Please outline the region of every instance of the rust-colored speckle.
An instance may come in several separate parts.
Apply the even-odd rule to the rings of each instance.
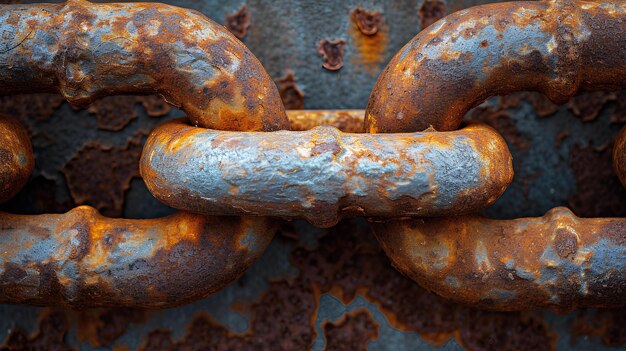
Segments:
[[[92,103],[88,108],[88,111],[96,116],[98,123],[98,128],[103,130],[114,131],[120,131],[129,124],[133,120],[137,118],[137,114],[135,110],[135,98],[132,96],[114,96],[110,97],[105,97]]]
[[[555,139],[555,148],[560,148],[564,140],[568,138],[571,134],[572,133],[568,130],[561,130],[557,135]]]
[[[6,203],[6,209],[24,207],[26,203],[33,213],[60,213],[67,212],[76,205],[69,199],[62,199],[57,197],[57,189],[62,186],[57,181],[46,178],[40,174],[29,180],[28,185],[14,198]],[[100,196],[101,194],[96,195]]]
[[[256,315],[251,323],[250,332],[245,334],[233,334],[223,326],[215,322],[207,315],[200,313],[193,320],[188,327],[186,335],[181,341],[173,342],[170,330],[155,330],[149,334],[145,343],[140,349],[144,351],[153,350],[214,350],[267,349],[269,345],[276,350],[309,350],[316,336],[315,328],[312,323],[316,315],[318,296],[311,287],[301,278],[292,283],[281,281],[271,283],[268,290],[258,303],[251,307]]]
[[[119,131],[125,128],[133,120],[137,118],[136,105],[141,104],[145,109],[149,117],[160,117],[165,115],[172,109],[164,100],[157,96],[137,96],[121,95],[115,96],[105,97],[94,102],[88,107],[88,111],[96,116],[99,129],[111,131]]]
[[[27,121],[34,119],[37,122],[42,122],[46,121],[52,117],[53,113],[57,110],[64,100],[62,96],[57,94],[22,94],[22,95],[0,96],[0,114],[4,114],[12,116],[18,119],[27,125]]]
[[[146,321],[148,316],[145,310],[127,309],[89,309],[77,313],[77,334],[78,340],[82,342],[88,342],[93,348],[109,347],[121,336],[127,331],[130,323],[141,323]]]
[[[132,179],[140,177],[138,165],[142,149],[140,139],[130,139],[125,148],[108,147],[95,142],[90,142],[81,148],[66,164],[63,169],[71,195],[76,204],[87,204],[96,208],[104,214],[108,216],[118,217],[122,215],[125,191],[129,188]]]
[[[304,109],[304,93],[298,87],[296,84],[296,80],[294,72],[288,72],[286,75],[278,80],[279,86],[279,92],[284,105],[286,109],[291,110],[300,110]]]
[[[62,351],[71,350],[64,340],[69,328],[69,323],[66,314],[60,311],[45,309],[40,315],[37,325],[37,329],[32,335],[28,335],[23,329],[19,328],[12,329],[1,346],[2,350],[16,351],[19,350],[39,350]]]
[[[326,340],[326,346],[325,350],[339,351],[344,350],[368,350],[368,342],[378,339],[379,330],[378,332],[379,325],[373,319],[368,310],[360,309],[344,315],[341,320],[335,323],[327,322],[323,324],[324,335]]]
[[[352,11],[352,17],[357,25],[360,32],[365,35],[370,36],[374,35],[378,32],[380,27],[382,23],[382,16],[380,12],[376,11],[368,11],[360,6]]]
[[[522,102],[528,102],[532,107],[539,118],[551,116],[559,110],[559,106],[550,101],[546,95],[538,92],[524,91],[526,92],[518,92],[500,97],[500,104],[502,109],[514,108],[519,107]]]
[[[614,123],[621,124],[626,123],[626,90],[621,90],[623,91],[616,92],[616,96],[615,107],[611,115],[611,122]]]
[[[570,151],[570,166],[576,179],[576,193],[568,198],[568,204],[574,213],[579,216],[586,217],[626,216],[626,192],[613,170],[612,155],[612,148],[608,146],[600,149],[589,146],[583,147],[574,144]]]
[[[143,106],[147,114],[151,117],[161,117],[167,115],[171,110],[171,106],[165,102],[165,100],[158,96],[152,95],[148,95],[146,96],[137,96],[136,101],[140,102]]]
[[[504,138],[509,144],[521,151],[529,149],[530,139],[528,136],[518,131],[510,112],[507,110],[507,106],[503,104],[498,104],[494,106],[488,105],[480,106],[469,113],[472,119],[486,123],[496,129]]]
[[[603,92],[589,92],[577,95],[571,98],[567,105],[568,105],[569,109],[584,122],[590,122],[595,120],[605,106],[610,101],[615,100],[615,94]]]
[[[359,294],[379,307],[393,326],[403,331],[420,333],[420,337],[436,345],[443,345],[451,338],[456,337],[465,345],[479,345],[485,342],[484,338],[489,335],[500,343],[498,349],[513,350],[520,345],[517,337],[513,338],[509,335],[511,328],[524,335],[519,338],[528,338],[528,344],[533,345],[542,341],[548,341],[538,349],[553,345],[556,335],[545,326],[539,313],[524,314],[475,311],[467,306],[451,302],[428,292],[393,268],[378,244],[374,241],[369,228],[354,221],[344,221],[328,230],[326,235],[319,240],[319,246],[315,250],[298,248],[292,252],[292,261],[301,272],[302,277],[313,284],[322,293],[330,293],[339,298],[345,303],[349,303]],[[485,319],[484,323],[469,323],[473,318]],[[528,318],[532,318],[533,322],[528,325]]]
[[[554,248],[557,254],[563,259],[574,256],[578,250],[577,235],[573,233],[565,228],[559,228],[556,232],[554,242]]]
[[[343,60],[345,41],[340,39],[336,40],[330,40],[326,39],[319,42],[317,50],[319,54],[323,57],[323,61],[322,66],[326,69],[332,71],[336,71],[342,68],[343,64]]]
[[[420,20],[420,27],[423,29],[429,26],[435,22],[442,18],[446,15],[446,5],[444,1],[440,0],[425,0],[419,10]]]
[[[626,319],[626,310],[622,309],[601,309],[597,310],[582,310],[576,316],[572,324],[572,334],[576,337],[584,337],[588,336],[601,338],[603,343],[609,346],[619,347],[626,345]]]
[[[551,331],[539,314],[498,313],[473,310],[468,314],[460,333],[461,342],[466,349],[474,351],[503,350],[543,350],[547,351],[556,350],[557,335]]]
[[[243,5],[238,11],[233,13],[226,16],[226,22],[225,24],[228,30],[240,39],[244,38],[250,26],[250,15],[247,6]]]

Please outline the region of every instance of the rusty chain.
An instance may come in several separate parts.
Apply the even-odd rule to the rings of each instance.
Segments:
[[[238,277],[262,252],[275,233],[275,218],[304,218],[319,226],[330,226],[346,216],[371,216],[374,233],[396,267],[426,288],[448,298],[490,309],[516,310],[547,306],[564,309],[580,306],[624,306],[623,292],[626,287],[626,219],[579,219],[566,209],[555,209],[539,219],[491,220],[471,214],[494,203],[513,179],[511,156],[503,138],[492,128],[472,122],[457,130],[466,111],[490,96],[521,90],[540,90],[559,103],[581,90],[626,88],[626,4],[613,0],[576,2],[568,0],[542,2],[516,2],[475,7],[444,18],[418,35],[395,56],[374,87],[365,115],[365,133],[356,133],[360,112],[348,111],[343,119],[333,111],[285,112],[276,88],[258,60],[227,31],[197,12],[160,4],[92,4],[80,0],[58,5],[0,5],[0,31],[8,47],[0,52],[0,94],[55,91],[80,107],[104,95],[128,93],[156,93],[187,113],[187,120],[170,121],[154,129],[146,142],[140,164],[142,177],[155,197],[182,212],[158,220],[107,219],[85,205],[66,213],[34,216],[0,214],[0,288],[0,301],[41,305],[169,307],[209,295]],[[0,146],[0,188],[0,201],[6,201],[22,187],[34,165],[28,134],[8,118],[0,118],[0,140],[13,140]],[[625,141],[624,132],[614,148],[615,168],[621,179]]]
[[[171,104],[181,107],[192,124],[227,130],[271,130],[288,128],[288,121],[276,87],[254,55],[227,30],[197,12],[161,4],[96,4],[73,0],[64,4],[0,5],[0,33],[7,48],[0,51],[0,94],[58,91],[72,104],[84,105],[103,95],[130,93],[158,93]],[[104,218],[93,208],[81,206],[67,213],[29,216],[0,213],[0,263],[0,302],[25,303],[38,305],[119,306],[160,308],[178,305],[208,296],[239,277],[262,252],[275,234],[276,224],[264,217],[214,217],[182,212],[161,219],[139,220]],[[12,144],[0,144],[0,155],[7,155],[10,161],[0,163],[0,200],[5,200],[19,190],[31,172],[33,156],[27,134],[8,119],[3,118],[0,140],[17,140]]]
[[[626,87],[626,3],[622,1],[586,1],[554,0],[545,2],[514,2],[474,7],[448,16],[417,35],[393,58],[372,91],[366,113],[366,126],[369,132],[410,132],[430,127],[440,130],[456,129],[467,111],[490,96],[522,90],[539,90],[556,102],[563,103],[579,90],[602,90]],[[495,220],[474,216],[434,219],[412,219],[372,224],[374,233],[396,268],[425,288],[456,301],[496,310],[520,310],[539,307],[570,309],[578,307],[625,306],[626,278],[626,218],[580,219],[567,209],[555,208],[543,217],[511,220]],[[624,179],[625,142],[623,133],[615,146],[614,161],[620,178]]]

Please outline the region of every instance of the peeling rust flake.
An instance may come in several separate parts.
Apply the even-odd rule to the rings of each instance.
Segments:
[[[375,235],[397,269],[417,282],[423,287],[451,300],[481,308],[506,311],[525,310],[548,307],[558,310],[569,310],[580,307],[615,307],[624,305],[624,287],[626,283],[626,218],[600,218],[588,219],[578,218],[568,209],[560,207],[552,210],[542,217],[510,220],[494,220],[476,216],[406,220],[372,224]]]
[[[219,290],[240,276],[263,251],[276,232],[270,219],[262,218],[208,217],[182,212],[163,218],[146,220],[115,219],[103,217],[92,207],[80,206],[64,214],[51,214],[32,216],[0,213],[0,290],[0,302],[52,306],[95,307],[102,306],[115,307],[166,308],[190,302],[207,296]],[[17,273],[13,267],[19,267],[21,271]]]
[[[238,39],[243,39],[247,33],[248,29],[250,26],[250,15],[247,6],[243,5],[239,10],[231,14],[226,16],[226,26],[230,32],[234,34]]]
[[[288,121],[275,85],[258,60],[238,39],[223,27],[195,11],[157,3],[120,3],[94,4],[81,0],[74,0],[60,4],[0,5],[0,35],[3,39],[0,47],[0,95],[46,92],[57,92],[75,106],[83,107],[103,96],[126,94],[156,94],[164,98],[168,103],[184,110],[192,124],[210,128],[229,130],[271,130],[288,129]]]
[[[343,60],[345,41],[340,39],[332,40],[325,39],[320,41],[317,48],[318,52],[323,58],[322,67],[330,71],[335,71],[340,70],[343,66]]]
[[[304,109],[304,94],[300,88],[296,85],[296,81],[295,74],[290,71],[283,77],[278,80],[280,91],[280,95],[283,103],[287,111],[292,110],[300,110]],[[292,125],[290,130],[294,130]]]
[[[376,11],[368,11],[363,8],[359,6],[352,11],[352,18],[356,23],[358,27],[360,32],[365,35],[369,36],[376,35],[382,23],[382,16],[380,12]]]
[[[424,0],[421,7],[419,11],[420,19],[420,26],[422,30],[428,27],[445,16],[446,14],[447,6],[443,0]]]
[[[319,127],[304,132],[282,131],[270,133],[214,131],[188,126],[179,120],[163,124],[152,132],[145,145],[140,167],[141,174],[148,188],[157,199],[172,207],[205,214],[271,216],[286,218],[304,218],[318,226],[333,226],[341,217],[360,216],[425,216],[467,213],[490,205],[501,195],[513,178],[511,155],[503,139],[491,127],[472,123],[460,131],[441,133],[420,133],[397,135],[343,133],[332,127]]]

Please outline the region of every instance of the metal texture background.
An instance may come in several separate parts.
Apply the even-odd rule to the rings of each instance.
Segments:
[[[331,229],[317,229],[302,221],[286,222],[261,259],[240,279],[210,298],[174,309],[154,311],[104,309],[77,311],[7,305],[0,305],[0,340],[6,349],[113,349],[117,350],[284,349],[380,350],[431,349],[510,350],[515,349],[558,350],[620,349],[626,346],[626,310],[581,310],[566,314],[538,311],[523,313],[482,312],[446,301],[427,292],[392,268],[363,219],[345,220]],[[327,109],[363,109],[376,78],[389,59],[423,27],[442,15],[491,0],[298,1],[294,0],[165,1],[198,10],[220,23],[246,5],[250,24],[243,42],[255,53],[279,87],[288,108]],[[0,209],[16,213],[60,213],[80,204],[92,205],[109,217],[152,218],[173,212],[152,197],[139,177],[138,167],[142,144],[154,125],[183,114],[153,97],[113,97],[98,101],[86,110],[74,110],[57,95],[26,95],[0,98],[0,112],[19,117],[30,130],[36,155],[36,169],[24,191]],[[554,206],[566,205],[578,216],[626,216],[626,193],[611,169],[612,142],[626,119],[626,96],[625,92],[582,94],[559,108],[537,93],[523,93],[491,99],[468,114],[497,128],[505,137],[514,157],[515,179],[502,198],[485,213],[499,219],[541,215]],[[345,41],[342,69],[335,71],[325,70],[317,46],[323,39]],[[350,13],[360,5],[366,10],[382,13],[378,33],[374,36],[362,35]],[[242,32],[241,20],[244,15],[230,21],[232,30]]]

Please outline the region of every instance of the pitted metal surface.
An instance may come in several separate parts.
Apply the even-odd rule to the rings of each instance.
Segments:
[[[626,187],[626,128],[624,128],[619,134],[617,138],[613,147],[613,154],[612,152],[613,160],[613,167],[622,184]]]
[[[22,125],[14,119],[0,114],[0,204],[11,198],[20,191],[27,181],[34,167],[34,158],[28,133]]]
[[[22,349],[36,345],[46,348],[101,349],[243,348],[308,349],[340,349],[346,345],[377,350],[421,349],[472,350],[506,349],[565,350],[618,349],[624,345],[623,310],[584,310],[559,316],[541,311],[520,314],[479,311],[436,297],[392,269],[360,220],[346,220],[330,230],[320,230],[299,222],[284,229],[261,260],[236,283],[207,299],[174,309],[147,313],[115,309],[89,310],[84,313],[9,305],[1,305],[0,331],[4,339],[3,348]],[[389,58],[424,25],[446,13],[489,1],[478,0],[421,1],[423,0],[308,2],[278,0],[270,2],[246,1],[251,23],[244,42],[257,55],[276,81],[292,68],[299,88],[305,93],[304,108],[363,108],[376,77]],[[584,95],[558,109],[533,96],[518,94],[510,97],[493,99],[474,112],[502,132],[513,154],[516,171],[515,182],[488,212],[492,216],[509,218],[539,214],[556,205],[570,205],[578,215],[624,215],[624,193],[610,168],[610,142],[620,127],[621,95]],[[83,111],[74,111],[52,96],[31,96],[0,100],[1,110],[20,117],[31,133],[39,167],[22,193],[3,208],[12,212],[47,212],[70,209],[75,196],[67,191],[66,184],[79,182],[86,187],[109,189],[100,177],[65,178],[62,165],[88,142],[101,151],[90,158],[94,166],[85,172],[100,173],[110,159],[125,157],[128,138],[146,135],[156,121],[148,118],[138,118],[118,133],[100,130],[93,117]],[[127,191],[120,193],[124,216],[156,216],[169,210],[155,201],[138,178],[133,180]],[[345,38],[344,67],[337,73],[324,70],[314,46],[324,38]],[[179,6],[194,8],[219,22],[240,9],[244,2],[193,1],[177,0]],[[367,40],[351,22],[351,14],[360,4],[368,11],[382,13],[381,31]],[[104,194],[94,190],[80,202],[98,204]],[[127,111],[122,99],[110,99],[112,111]],[[357,324],[351,316],[364,315],[365,323]],[[371,55],[377,59],[373,65],[360,60]],[[140,117],[147,117],[142,106],[134,106]],[[176,110],[165,118],[181,117]],[[375,50],[364,44],[379,43]]]
[[[240,276],[261,254],[274,236],[276,226],[267,218],[210,217],[181,212],[164,218],[143,220],[116,219],[103,217],[92,207],[80,206],[65,214],[25,215],[0,214],[0,257],[2,264],[0,271],[0,301],[4,302],[51,306],[68,305],[74,307],[123,307],[160,308],[171,307],[197,300],[216,292]]]
[[[117,94],[146,93],[159,94],[169,103],[184,110],[192,124],[218,129],[233,130],[271,130],[288,129],[289,125],[277,89],[255,56],[227,30],[196,11],[155,3],[132,3],[93,4],[82,0],[72,0],[62,4],[0,5],[0,36],[4,39],[0,52],[0,95],[42,92],[59,92],[72,104],[83,107],[103,96]]]
[[[459,131],[444,133],[416,133],[379,135],[342,133],[332,126],[318,127],[305,132],[242,133],[207,130],[191,127],[178,120],[157,127],[147,140],[141,160],[141,174],[149,190],[161,201],[172,207],[205,214],[270,216],[286,218],[304,218],[316,225],[326,227],[334,225],[343,217],[356,216],[390,217],[447,215],[472,212],[484,208],[496,201],[512,180],[513,175],[510,155],[503,139],[490,127],[473,123]]]
[[[509,94],[518,91],[540,91],[556,103],[563,104],[580,91],[621,89],[626,87],[626,4],[620,0],[575,1],[569,0],[552,0],[533,2],[522,1],[478,6],[449,15],[421,32],[400,50],[381,74],[370,96],[366,114],[366,128],[370,133],[412,132],[424,130],[430,126],[440,131],[456,129],[467,111],[493,96]]]

